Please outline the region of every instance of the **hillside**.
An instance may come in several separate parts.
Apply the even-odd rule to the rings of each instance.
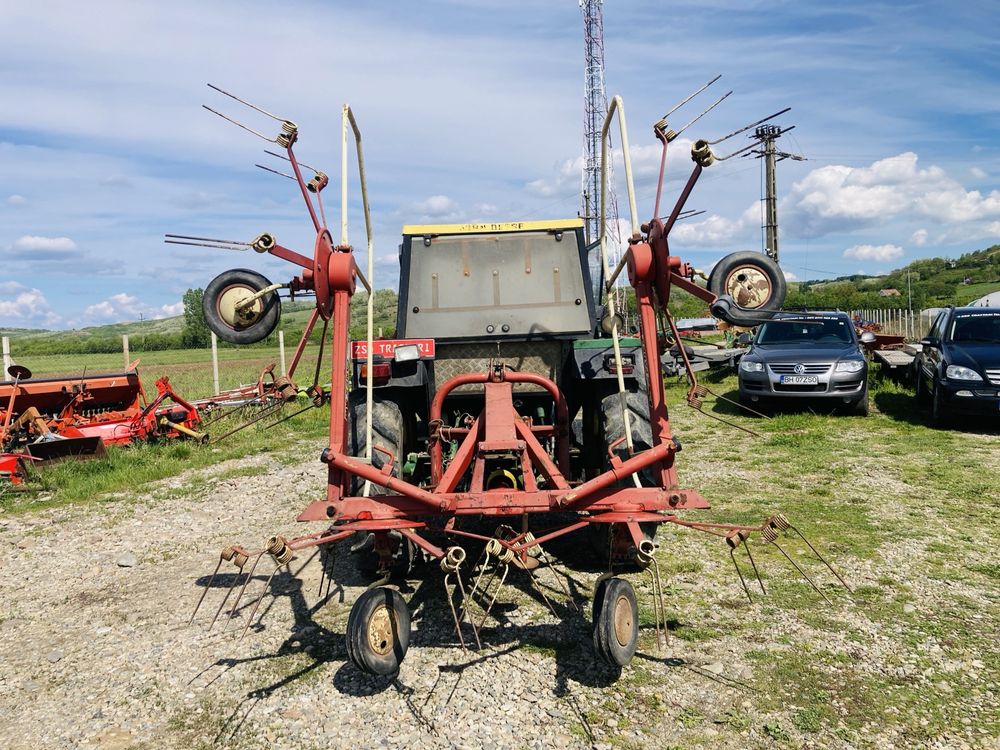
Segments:
[[[792,308],[831,309],[895,309],[908,307],[908,290],[912,292],[912,305],[915,310],[952,304],[961,305],[1000,289],[1000,244],[965,254],[956,259],[934,258],[916,260],[883,276],[850,275],[822,281],[805,281],[790,285],[785,307]],[[879,291],[893,288],[899,291],[899,296],[880,296]]]

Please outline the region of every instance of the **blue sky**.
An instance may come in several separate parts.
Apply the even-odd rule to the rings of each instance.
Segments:
[[[290,279],[291,265],[259,256],[162,244],[164,232],[249,240],[265,229],[296,250],[312,248],[312,230],[293,183],[254,168],[267,144],[200,109],[204,103],[268,128],[272,126],[205,87],[209,81],[299,123],[298,157],[333,176],[326,194],[331,222],[338,204],[340,106],[349,101],[363,130],[375,233],[376,285],[396,287],[398,234],[403,223],[562,218],[579,210],[583,93],[582,19],[577,1],[262,2],[55,2],[0,6],[0,322],[0,326],[65,328],[178,313],[180,296],[228,267],[254,267],[277,281]],[[622,95],[628,116],[642,217],[651,211],[658,152],[650,128],[673,104],[719,72],[724,76],[715,88],[735,94],[684,136],[713,138],[789,105],[794,109],[776,122],[797,127],[778,142],[809,160],[778,165],[782,264],[790,278],[805,279],[852,272],[883,273],[921,256],[956,256],[1000,241],[1000,41],[1000,7],[996,3],[610,2],[604,10],[607,92]],[[760,161],[735,159],[709,168],[688,204],[707,213],[676,227],[671,250],[706,269],[728,251],[760,248]],[[667,197],[673,198],[690,169],[687,143],[677,140],[668,163]],[[351,240],[365,251],[354,184]],[[693,104],[671,118],[680,125],[696,112]]]

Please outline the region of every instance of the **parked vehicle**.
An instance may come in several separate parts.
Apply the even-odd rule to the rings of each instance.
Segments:
[[[917,400],[930,406],[933,422],[940,423],[954,415],[967,414],[1000,415],[1000,308],[970,307],[947,307],[942,310],[935,319],[926,337],[921,340],[922,347],[914,361]]]
[[[754,408],[777,400],[814,399],[836,404],[846,413],[864,416],[869,414],[868,366],[859,337],[849,316],[842,312],[819,312],[805,314],[779,313],[758,328],[749,349],[740,362],[739,373],[739,396],[741,403]]]

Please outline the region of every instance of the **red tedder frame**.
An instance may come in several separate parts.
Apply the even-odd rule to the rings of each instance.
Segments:
[[[566,401],[556,383],[538,375],[510,371],[497,361],[488,371],[462,374],[439,385],[430,412],[431,483],[421,487],[393,475],[400,459],[376,444],[372,448],[386,457],[381,468],[347,453],[347,372],[351,299],[359,282],[368,287],[350,244],[335,245],[327,228],[319,192],[304,180],[294,150],[298,129],[287,121],[277,142],[284,146],[317,236],[310,257],[270,241],[257,249],[291,262],[301,269],[288,288],[315,292],[316,305],[295,355],[296,364],[319,317],[330,322],[331,375],[329,444],[320,457],[328,466],[327,498],[308,504],[297,520],[336,522],[325,531],[280,541],[293,550],[331,543],[359,532],[398,532],[439,561],[448,553],[425,537],[429,517],[439,518],[434,528],[449,534],[487,539],[455,528],[456,517],[476,515],[506,517],[556,511],[587,511],[572,522],[538,537],[525,533],[496,541],[523,559],[530,548],[592,524],[622,524],[636,550],[644,538],[640,523],[672,523],[724,537],[735,548],[750,531],[761,531],[768,523],[753,527],[685,521],[675,515],[678,511],[709,508],[707,500],[695,489],[679,487],[675,465],[679,445],[672,433],[664,391],[661,361],[663,342],[657,331],[657,315],[666,312],[671,290],[675,285],[710,304],[718,297],[694,282],[695,268],[669,252],[668,237],[703,170],[715,158],[705,145],[692,150],[694,167],[666,223],[658,219],[659,190],[652,219],[631,236],[626,256],[606,282],[609,289],[624,268],[636,294],[652,427],[652,446],[623,460],[608,446],[610,469],[582,483],[569,482],[569,428]],[[463,427],[445,427],[440,420],[445,397],[459,385],[483,384],[483,410]],[[528,382],[550,393],[556,407],[556,425],[537,425],[514,408],[512,384]],[[485,456],[499,453],[520,456],[524,489],[484,487]],[[351,478],[358,477],[388,492],[366,496],[350,496]],[[654,130],[662,144],[661,185],[668,144],[676,135],[661,122]],[[630,486],[626,481],[641,470],[657,479],[653,487]],[[442,441],[461,440],[450,464],[444,466]],[[539,439],[554,439],[556,460],[551,459]],[[363,171],[360,135],[355,126],[359,165]],[[457,490],[471,469],[471,479],[464,491]]]

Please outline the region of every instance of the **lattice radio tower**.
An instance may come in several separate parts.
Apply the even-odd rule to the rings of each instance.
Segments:
[[[583,13],[585,48],[585,88],[584,133],[581,216],[584,220],[587,243],[597,242],[600,235],[601,146],[601,132],[608,106],[608,101],[605,87],[602,0],[579,0]],[[616,266],[621,256],[621,241],[617,203],[613,174],[609,163],[606,226],[608,255],[612,267]],[[627,313],[622,274],[615,291],[615,308]],[[591,253],[590,266],[593,279],[603,277],[598,249]]]

